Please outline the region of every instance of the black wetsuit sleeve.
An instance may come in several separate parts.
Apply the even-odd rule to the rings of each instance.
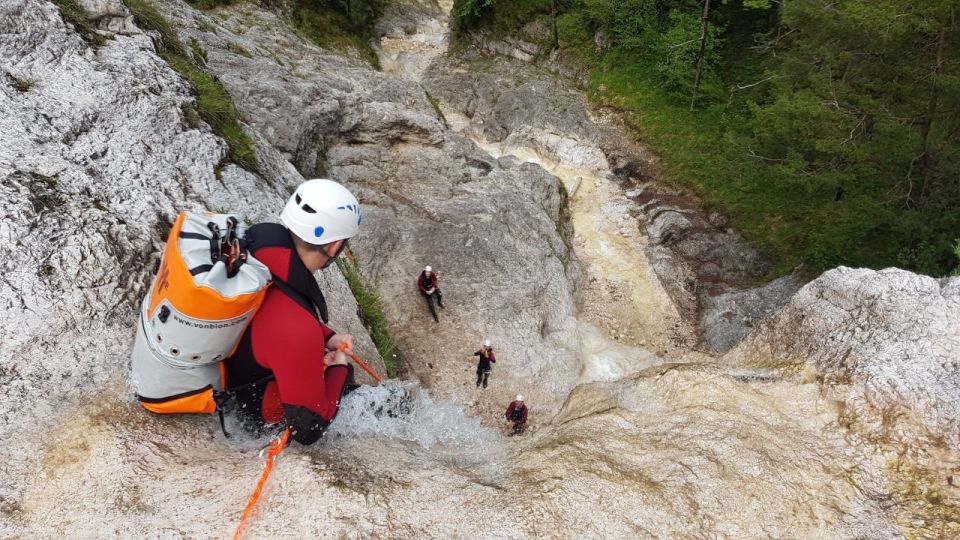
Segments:
[[[286,420],[287,426],[291,428],[291,438],[301,444],[306,445],[313,444],[321,438],[330,422],[305,407],[283,404],[284,415]]]
[[[294,405],[283,404],[283,408],[287,426],[291,428],[291,437],[301,444],[307,445],[312,444],[319,440],[338,412],[339,400],[342,395],[348,380],[352,380],[353,370],[351,365],[337,365],[328,367],[325,371],[325,379],[324,383],[327,396],[331,397],[333,410],[329,420],[306,407]]]

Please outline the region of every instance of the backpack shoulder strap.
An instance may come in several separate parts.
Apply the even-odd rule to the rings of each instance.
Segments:
[[[327,305],[318,285],[311,298],[298,291],[286,283],[274,277],[273,284],[283,293],[312,314],[320,321],[326,324],[329,320]]]
[[[305,267],[300,259],[294,255],[291,261],[288,278],[291,283],[286,283],[274,277],[273,283],[289,297],[312,313],[319,312],[319,318],[325,325],[329,319],[328,309],[323,295],[312,273]],[[261,248],[271,246],[279,246],[294,250],[295,248],[289,233],[283,225],[272,223],[261,223],[248,228],[246,237],[249,249],[253,252]]]

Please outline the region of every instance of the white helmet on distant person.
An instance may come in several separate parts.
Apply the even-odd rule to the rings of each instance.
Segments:
[[[492,345],[491,340],[488,339],[484,341],[484,346],[489,348]]]
[[[301,183],[288,201],[280,216],[281,222],[295,235],[305,242],[315,245],[323,245],[343,239],[348,239],[357,234],[362,216],[358,201],[350,191],[339,183],[325,179],[312,179]]]
[[[429,273],[432,272],[432,268],[430,265],[426,265],[428,266],[425,266],[424,271]]]
[[[516,401],[523,402],[524,400],[524,396],[518,394],[516,397]]]

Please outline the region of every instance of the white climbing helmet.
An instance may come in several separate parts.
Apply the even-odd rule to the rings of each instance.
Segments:
[[[484,341],[484,346],[489,348],[492,345],[491,340],[488,339]]]
[[[524,396],[518,394],[516,397],[516,401],[523,402],[524,400]]]
[[[280,216],[281,222],[294,234],[305,242],[315,245],[324,245],[338,240],[351,238],[358,233],[361,216],[361,210],[358,202],[352,193],[339,183],[325,179],[311,179],[300,184],[285,206]]]
[[[432,267],[428,265],[424,268],[425,273],[426,272],[432,272]]]

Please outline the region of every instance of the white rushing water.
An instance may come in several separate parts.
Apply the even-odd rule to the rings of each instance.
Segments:
[[[328,431],[328,437],[359,439],[391,439],[416,443],[427,450],[438,445],[457,446],[471,446],[498,440],[498,435],[493,429],[482,427],[479,419],[467,417],[461,407],[448,403],[436,402],[414,382],[387,380],[377,386],[364,386],[353,392],[343,400],[336,420]]]

